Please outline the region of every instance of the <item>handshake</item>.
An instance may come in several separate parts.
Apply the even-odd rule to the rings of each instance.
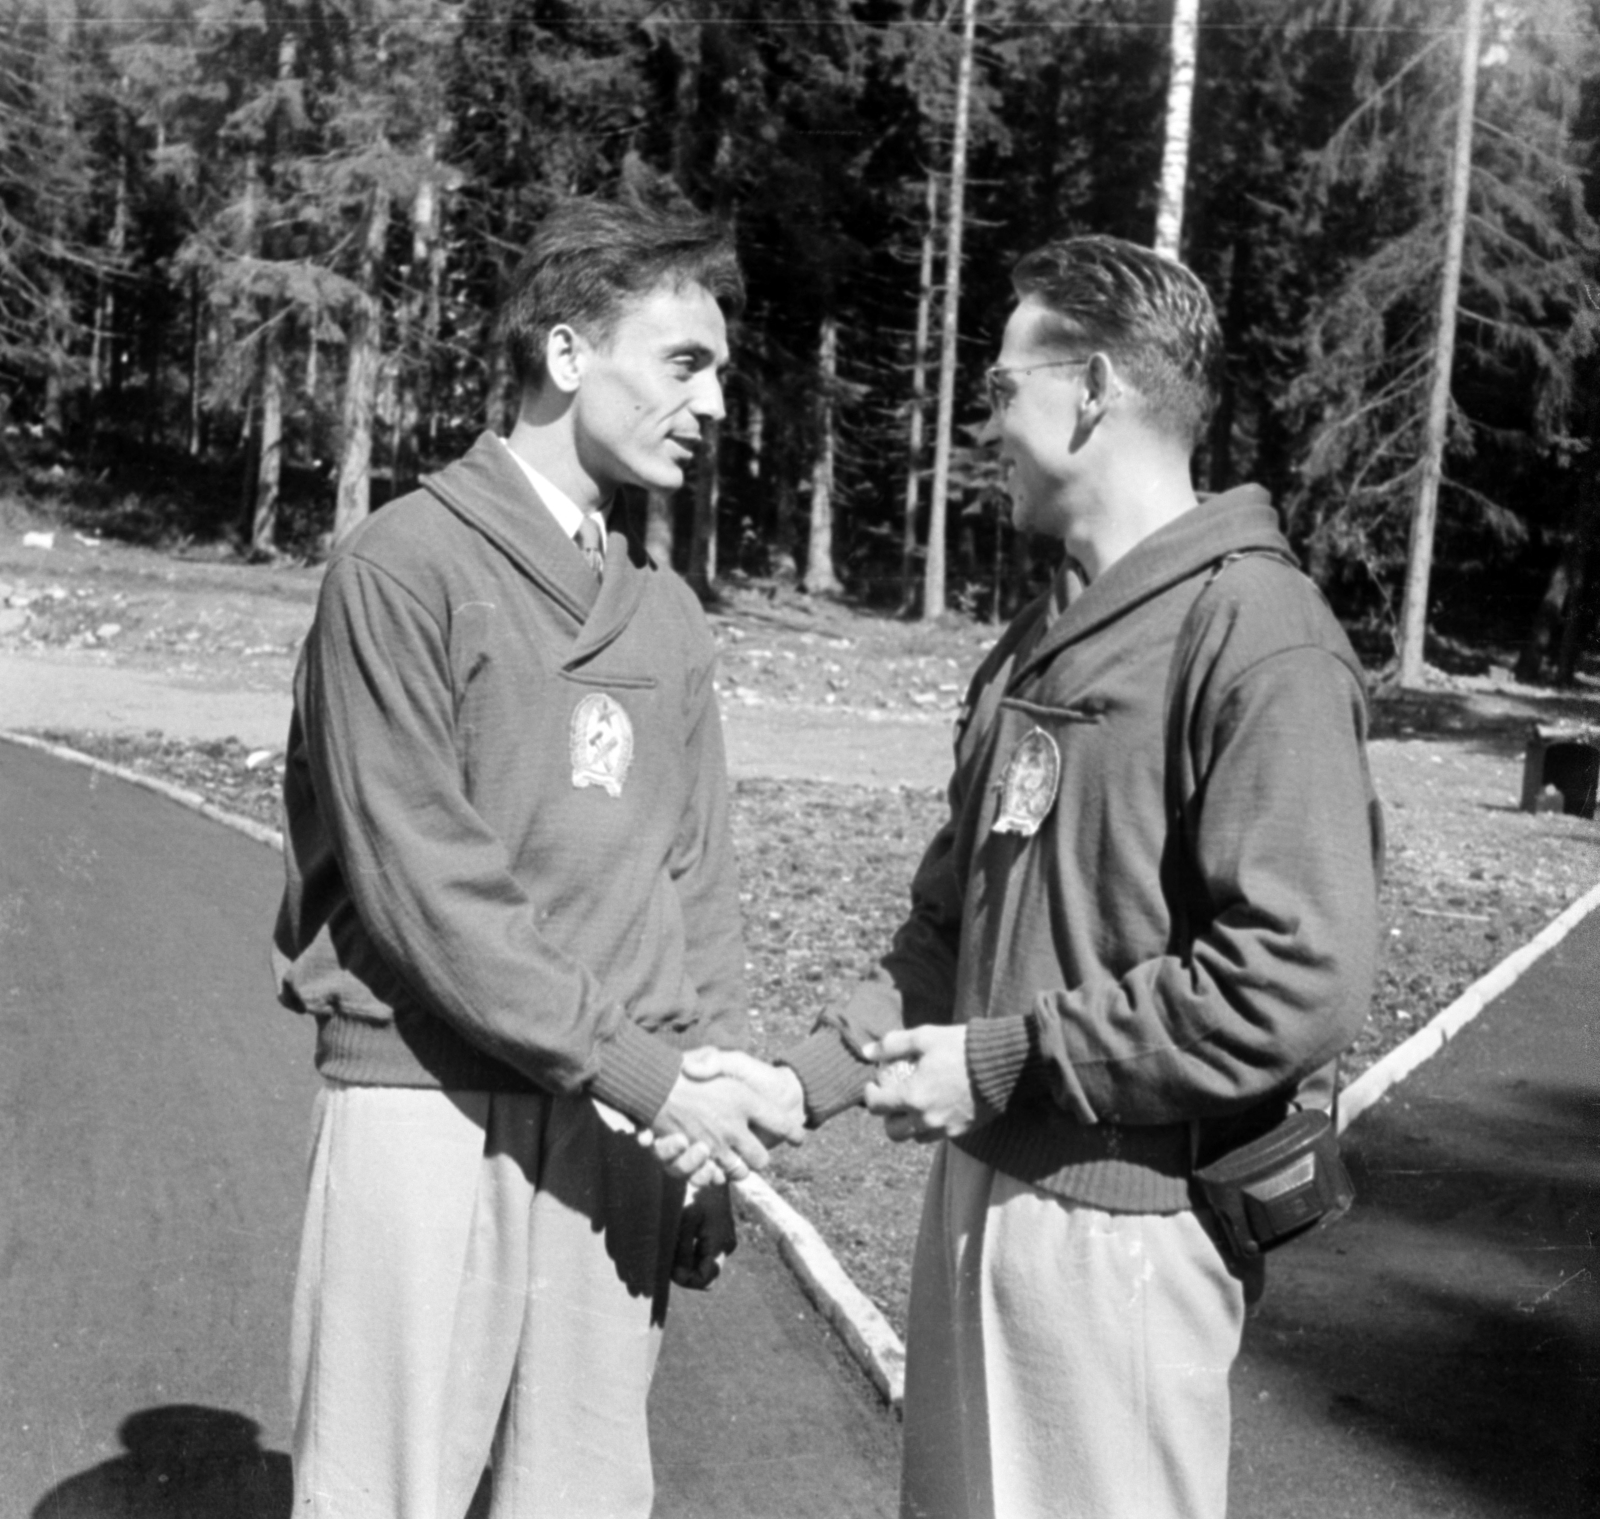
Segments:
[[[676,1084],[649,1127],[640,1131],[640,1143],[652,1150],[669,1175],[688,1181],[695,1187],[740,1180],[768,1166],[770,1145],[803,1142],[805,1121],[804,1092],[797,1074],[787,1067],[771,1065],[744,1052],[705,1047],[685,1054]]]
[[[769,1146],[804,1141],[805,1092],[793,1069],[767,1063],[746,1053],[705,1047],[687,1053],[666,1103],[638,1137],[669,1173],[698,1187],[742,1179],[769,1164]],[[961,1135],[977,1122],[976,1101],[966,1063],[966,1026],[942,1025],[889,1032],[862,1053],[878,1068],[863,1097],[867,1110],[883,1119],[889,1139],[928,1142]]]

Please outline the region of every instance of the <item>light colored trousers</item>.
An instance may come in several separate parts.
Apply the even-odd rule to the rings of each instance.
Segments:
[[[645,1519],[654,1495],[644,1406],[660,1346],[681,1188],[670,1183],[623,1119],[586,1099],[330,1085],[317,1099],[307,1207],[294,1303],[291,1353],[295,1519],[463,1519],[487,1464],[493,1467],[492,1519]]]
[[[901,1519],[1221,1519],[1226,1508],[1230,1421],[1228,1375],[1239,1348],[1244,1319],[1244,1292],[1196,1216],[1113,1214],[1073,1203],[1009,1178],[945,1143],[932,1168],[915,1258],[910,1299]]]

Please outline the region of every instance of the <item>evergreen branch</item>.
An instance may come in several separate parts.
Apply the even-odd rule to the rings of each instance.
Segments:
[[[1519,218],[1529,229],[1546,228],[1547,236],[1541,245],[1533,245],[1478,212],[1468,211],[1468,222],[1503,254],[1513,260],[1531,255],[1541,258],[1564,257],[1576,248],[1569,236],[1551,224],[1531,202],[1499,185],[1495,187],[1502,193],[1492,198]]]
[[[1361,101],[1337,128],[1317,156],[1331,162],[1339,156],[1344,146],[1344,139],[1371,110],[1383,102],[1385,98],[1408,74],[1448,41],[1453,34],[1445,33],[1426,44],[1389,79]]]
[[[1414,383],[1412,378],[1417,371],[1426,369],[1431,362],[1432,354],[1426,353],[1405,368],[1392,380],[1363,405],[1327,426],[1322,436],[1330,439],[1341,430],[1353,426],[1369,413],[1379,409]]]
[[[1478,507],[1481,519],[1501,543],[1509,545],[1526,541],[1528,534],[1527,524],[1518,514],[1480,491],[1450,476],[1441,478],[1441,488],[1447,488],[1466,498]]]
[[[1475,129],[1484,131],[1502,139],[1520,152],[1542,159],[1547,168],[1553,171],[1562,179],[1583,172],[1577,166],[1554,153],[1539,147],[1526,135],[1519,136],[1480,115],[1475,118]]]
[[[1393,431],[1374,448],[1348,488],[1352,496],[1383,494],[1392,490],[1422,468],[1423,460],[1419,457],[1381,485],[1369,488],[1362,483],[1377,465],[1408,442],[1408,435],[1414,430],[1415,422],[1409,422]]]

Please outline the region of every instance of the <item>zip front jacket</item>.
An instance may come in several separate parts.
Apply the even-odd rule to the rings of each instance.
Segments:
[[[592,1094],[643,1124],[666,1102],[686,1045],[742,1043],[745,1013],[739,903],[727,814],[725,756],[713,689],[714,644],[693,593],[612,531],[600,584],[500,440],[486,433],[468,455],[368,520],[331,560],[297,676],[285,787],[287,883],[274,939],[281,1002],[318,1020],[318,1069],[346,1083]]]
[[[1050,619],[1050,597],[1022,612],[974,677],[958,729],[948,822],[930,846],[914,879],[912,912],[874,978],[792,1055],[814,1122],[858,1098],[868,1074],[855,1052],[895,1024],[965,1022],[980,1123],[955,1143],[1002,1173],[1110,1211],[1174,1212],[1186,1208],[1197,1140],[1285,1096],[1352,1041],[1365,1017],[1373,985],[1381,824],[1366,762],[1363,678],[1342,631],[1294,562],[1264,492],[1249,486],[1201,504],[1138,545]]]

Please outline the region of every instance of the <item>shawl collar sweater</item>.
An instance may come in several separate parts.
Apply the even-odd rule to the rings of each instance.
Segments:
[[[645,1124],[667,1099],[684,1045],[742,1043],[745,1007],[738,893],[729,838],[723,744],[713,689],[714,646],[697,601],[682,582],[612,531],[600,584],[499,440],[485,433],[468,455],[370,518],[333,556],[297,674],[285,788],[287,882],[273,944],[281,1002],[318,1020],[318,1068],[351,1083],[590,1093]]]
[[[1187,1206],[1196,1139],[1278,1102],[1352,1040],[1366,1014],[1374,972],[1380,823],[1366,763],[1363,676],[1340,628],[1294,562],[1264,492],[1248,486],[1201,504],[1144,540],[1048,620],[1049,596],[1024,609],[976,674],[958,727],[948,822],[932,843],[913,882],[913,910],[881,967],[792,1057],[815,1122],[857,1098],[869,1072],[858,1061],[861,1046],[895,1023],[965,1022],[980,1123],[956,1144],[1001,1171],[1050,1191],[1112,1211],[1173,1212]],[[1060,762],[1050,805],[1032,836],[995,828],[1008,796],[1008,766],[1042,733]]]

